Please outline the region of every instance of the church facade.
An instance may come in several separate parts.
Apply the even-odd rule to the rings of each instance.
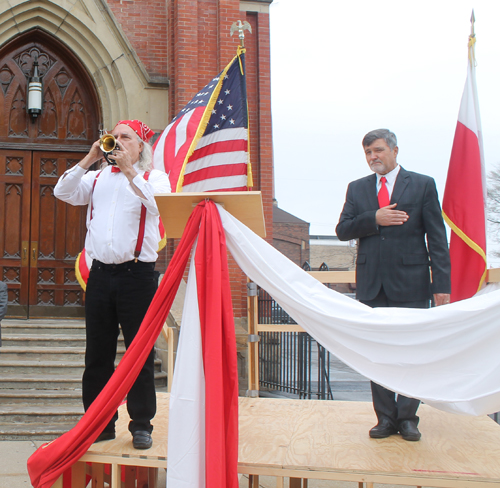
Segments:
[[[184,105],[213,77],[222,70],[235,54],[238,43],[237,35],[230,36],[230,27],[236,20],[247,21],[253,30],[245,36],[252,169],[255,189],[262,191],[268,240],[272,240],[272,220],[273,176],[270,87],[269,6],[272,0],[151,0],[147,2],[130,0],[0,0],[0,199],[3,203],[0,213],[0,277],[9,287],[9,317],[78,317],[83,315],[84,295],[76,279],[73,264],[85,241],[85,209],[69,206],[55,199],[53,189],[60,175],[84,156],[103,128],[111,130],[120,119],[140,119],[159,134]],[[246,279],[231,259],[230,266],[235,319],[244,319],[246,312]],[[170,239],[167,248],[160,256],[156,269],[163,273],[177,242]],[[28,89],[29,81],[38,87],[39,107],[30,103]]]

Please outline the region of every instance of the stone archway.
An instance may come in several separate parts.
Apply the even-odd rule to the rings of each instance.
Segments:
[[[0,46],[12,41],[20,35],[33,29],[39,29],[51,34],[67,47],[80,60],[88,75],[94,82],[100,105],[103,127],[109,128],[120,119],[135,118],[142,120],[155,130],[163,130],[169,122],[168,111],[168,83],[152,81],[143,64],[132,47],[105,0],[78,0],[70,2],[60,2],[48,0],[20,0],[13,9],[7,2],[0,2]]]

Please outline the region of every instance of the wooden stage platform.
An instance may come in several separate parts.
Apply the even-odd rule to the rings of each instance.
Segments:
[[[376,422],[371,403],[281,399],[239,398],[240,413],[239,472],[250,475],[250,485],[257,488],[259,475],[277,477],[277,487],[284,487],[284,478],[290,478],[290,487],[307,487],[307,479],[339,480],[357,482],[359,487],[372,487],[373,483],[448,488],[500,487],[500,426],[488,417],[468,417],[444,413],[422,404],[419,410],[422,439],[418,442],[406,442],[398,435],[383,439],[370,439],[367,432]],[[93,488],[100,487],[105,476],[103,463],[111,464],[111,475],[108,480],[113,488],[120,487],[121,466],[127,466],[128,476],[144,480],[137,486],[155,488],[157,469],[167,467],[168,394],[158,393],[158,413],[154,421],[153,448],[143,451],[134,450],[127,427],[128,417],[125,408],[121,407],[116,440],[94,444],[73,469],[73,488],[77,488],[88,463],[92,463]],[[123,482],[126,488],[135,486],[135,482]]]

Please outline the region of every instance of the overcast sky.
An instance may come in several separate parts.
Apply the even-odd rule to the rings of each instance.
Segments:
[[[354,0],[340,2],[329,0],[275,0],[270,7],[271,29],[271,70],[275,179],[275,196],[280,208],[310,223],[310,234],[333,235],[343,205],[348,182],[370,173],[361,145],[362,138],[369,130],[386,127],[397,134],[399,150],[398,162],[406,169],[435,177],[439,194],[442,200],[459,107],[467,73],[467,46],[472,8],[475,13],[477,81],[487,171],[500,164],[500,51],[500,0],[441,0],[412,2],[399,0]]]

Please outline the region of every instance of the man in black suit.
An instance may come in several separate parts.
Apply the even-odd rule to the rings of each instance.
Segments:
[[[436,306],[449,303],[451,286],[450,279],[450,263],[447,240],[435,183],[431,177],[404,170],[396,161],[398,150],[396,136],[385,128],[367,133],[362,142],[367,161],[374,174],[349,183],[345,203],[335,232],[341,241],[359,239],[356,269],[357,300],[371,307],[429,308],[431,298]],[[420,401],[400,395],[396,398],[395,393],[372,382],[372,399],[378,422],[369,432],[371,438],[384,438],[399,432],[406,441],[418,441],[421,436],[417,426],[419,419],[416,414]]]

